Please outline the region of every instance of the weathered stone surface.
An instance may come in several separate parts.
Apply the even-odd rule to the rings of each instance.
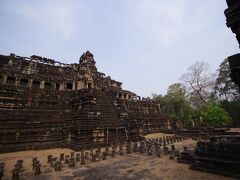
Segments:
[[[228,8],[224,11],[226,17],[227,23],[226,22],[227,27],[231,28],[232,32],[236,35],[236,39],[238,40],[239,46],[240,44],[240,1],[236,0],[227,0],[227,2]],[[239,86],[239,90],[240,88],[240,54],[236,54],[229,57],[228,58],[231,71],[231,77],[234,82]]]
[[[239,179],[240,177],[240,153],[239,155],[240,147],[240,135],[222,135],[218,136],[213,136],[207,141],[200,141],[197,143],[197,147],[195,151],[195,154],[192,155],[192,159],[191,161],[192,163],[190,168],[193,169],[202,171],[211,172],[218,174],[223,174],[221,175],[230,176]]]
[[[122,89],[122,83],[114,80],[97,70],[93,54],[87,51],[80,57],[79,64],[64,64],[54,60],[34,55],[29,58],[17,56],[14,54],[7,56],[0,55],[0,152],[2,152],[59,147],[68,147],[78,150],[101,147],[108,145],[143,139],[142,134],[146,133],[155,132],[165,129],[171,129],[173,124],[172,120],[167,116],[161,112],[160,106],[156,101],[144,100],[132,92]]]

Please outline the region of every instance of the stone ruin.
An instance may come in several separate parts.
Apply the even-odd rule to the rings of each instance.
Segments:
[[[238,40],[240,46],[240,1],[238,0],[227,0],[228,9],[224,10],[226,11],[224,12],[227,19],[227,27],[231,28],[232,32],[236,35],[236,39]],[[228,57],[228,58],[231,71],[231,77],[234,82],[239,86],[239,90],[240,88],[240,55],[239,53]]]
[[[34,149],[40,149],[58,147],[67,147],[77,150],[102,146],[124,142],[143,139],[143,134],[160,131],[161,130],[173,128],[174,122],[168,116],[161,112],[160,104],[155,101],[142,99],[134,93],[121,88],[122,83],[114,80],[97,70],[93,54],[88,51],[80,57],[79,63],[69,64],[64,64],[54,60],[34,55],[30,57],[22,57],[11,54],[8,56],[0,55],[0,152],[4,152]]]
[[[31,178],[38,176],[37,180],[38,179],[46,179],[46,177],[51,179],[49,175],[46,176],[46,172],[49,173],[63,171],[69,169],[77,169],[93,163],[96,163],[107,160],[111,158],[112,159],[118,156],[128,156],[131,154],[144,156],[148,156],[152,158],[161,158],[161,156],[169,156],[170,161],[180,157],[179,146],[176,150],[175,143],[176,143],[191,139],[191,136],[180,134],[182,135],[174,135],[131,142],[130,141],[113,145],[108,145],[104,147],[92,148],[88,150],[82,150],[78,152],[71,151],[66,154],[64,153],[58,154],[54,153],[54,154],[47,155],[45,161],[38,159],[37,155],[32,158],[30,169],[26,167],[27,161],[29,162],[30,159],[19,159],[15,161],[17,163],[11,168],[14,168],[10,172],[12,175],[12,180],[27,179]],[[8,169],[5,166],[5,162],[0,162],[0,180],[3,178],[9,178],[10,174],[7,173]],[[92,178],[82,178],[85,179],[99,179],[100,174],[90,173],[88,169],[87,173],[83,173],[82,176],[89,175],[94,177]],[[79,177],[79,174],[75,172],[73,173],[74,177]],[[53,178],[56,179],[55,173]],[[68,176],[64,176],[65,180]],[[138,178],[132,178],[135,179],[140,179]],[[168,147],[171,146],[171,149]],[[186,147],[183,148],[186,149]],[[106,176],[103,177],[106,178]]]

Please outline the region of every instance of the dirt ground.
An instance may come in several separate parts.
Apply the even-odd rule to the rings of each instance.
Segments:
[[[236,132],[240,133],[240,128],[232,128],[227,132]]]
[[[175,160],[169,160],[168,156],[162,153],[160,158],[156,157],[156,155],[149,156],[145,154],[136,153],[126,154],[126,151],[122,157],[118,153],[115,158],[108,156],[106,160],[101,160],[98,162],[92,163],[88,159],[86,165],[80,165],[80,163],[76,163],[76,167],[70,168],[66,166],[62,168],[62,171],[56,172],[54,170],[47,162],[47,155],[51,154],[54,156],[59,157],[60,153],[70,154],[71,149],[47,149],[49,150],[31,151],[26,151],[0,154],[0,162],[5,162],[6,164],[3,180],[11,179],[11,172],[17,160],[23,159],[23,169],[20,173],[20,180],[80,180],[84,179],[89,180],[107,179],[128,180],[128,179],[141,180],[151,179],[156,180],[210,180],[230,180],[231,178],[221,176],[192,170],[189,170],[189,165],[180,163]],[[37,157],[40,161],[42,165],[42,174],[38,176],[34,176],[34,173],[32,169],[32,157]],[[189,149],[196,147],[196,141],[190,140],[186,140],[181,142],[175,143],[176,149],[182,150],[183,146],[188,146]],[[156,134],[151,134],[146,136],[147,139],[154,138],[167,135],[158,133]]]

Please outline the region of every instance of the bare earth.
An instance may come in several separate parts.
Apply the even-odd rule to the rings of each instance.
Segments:
[[[232,128],[228,131],[231,132],[236,132],[240,133],[240,128]]]
[[[20,174],[20,180],[43,180],[75,180],[88,179],[92,180],[103,179],[114,179],[121,180],[130,179],[143,180],[147,179],[160,180],[174,180],[172,179],[181,180],[227,180],[232,178],[192,170],[189,170],[189,165],[180,163],[175,160],[169,160],[168,155],[161,154],[161,158],[157,158],[155,154],[152,156],[148,156],[147,154],[133,153],[129,155],[125,153],[123,157],[117,154],[115,158],[108,156],[106,161],[101,160],[98,162],[92,163],[88,159],[86,165],[80,165],[80,163],[76,163],[76,167],[70,168],[66,166],[59,172],[55,172],[53,168],[47,163],[47,155],[51,154],[54,156],[59,157],[60,153],[70,154],[71,149],[47,149],[49,150],[31,151],[26,151],[0,154],[0,162],[5,162],[6,164],[3,180],[11,179],[11,172],[17,160],[23,159],[23,170]],[[37,156],[42,165],[41,172],[43,173],[39,176],[34,176],[32,168],[32,158]],[[194,148],[196,145],[196,141],[191,140],[187,140],[175,144],[176,148],[182,150],[183,146],[188,146],[188,148]],[[163,134],[158,133],[146,136],[146,138],[154,138],[164,136]]]

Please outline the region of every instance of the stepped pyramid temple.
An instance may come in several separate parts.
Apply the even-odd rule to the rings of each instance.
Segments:
[[[160,104],[154,101],[142,99],[134,93],[121,88],[122,83],[114,80],[102,73],[97,71],[96,63],[92,54],[88,51],[80,57],[79,63],[71,64],[64,64],[54,60],[34,55],[30,57],[22,57],[11,54],[8,56],[0,55],[0,152],[59,147],[68,147],[77,150],[93,147],[102,146],[133,140],[142,139],[142,135],[148,133],[172,128],[174,124],[171,119],[161,112]]]

